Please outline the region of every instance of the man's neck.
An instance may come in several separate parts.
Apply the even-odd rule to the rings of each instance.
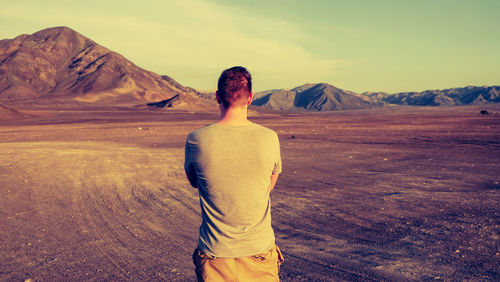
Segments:
[[[237,107],[233,107],[225,108],[221,106],[221,119],[217,122],[218,124],[229,125],[235,125],[233,126],[242,125],[247,125],[252,123],[247,119],[247,106]]]

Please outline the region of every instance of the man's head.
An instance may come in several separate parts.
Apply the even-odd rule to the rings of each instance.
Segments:
[[[221,104],[226,108],[243,106],[249,103],[249,99],[252,95],[251,93],[252,89],[251,74],[244,67],[236,66],[231,68],[224,70],[218,80],[217,101]]]

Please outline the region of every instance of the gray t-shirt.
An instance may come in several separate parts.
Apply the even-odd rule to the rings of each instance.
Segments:
[[[197,180],[197,187],[199,191],[202,221],[199,231],[199,248],[208,254],[218,257],[243,257],[262,253],[273,247],[275,242],[274,233],[271,226],[270,179],[271,174],[282,172],[279,140],[277,134],[272,130],[253,123],[248,125],[235,126],[212,124],[189,133],[186,143],[185,154],[185,169],[187,173],[194,170]]]

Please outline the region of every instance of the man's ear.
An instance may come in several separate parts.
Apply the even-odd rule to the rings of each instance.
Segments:
[[[250,105],[253,99],[253,94],[251,91],[250,94],[248,98],[247,105]]]
[[[216,94],[216,100],[218,104],[221,104],[220,98],[217,90],[215,94]]]

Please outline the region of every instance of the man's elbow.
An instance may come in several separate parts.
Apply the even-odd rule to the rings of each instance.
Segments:
[[[186,177],[191,185],[192,187],[197,188],[197,180],[196,175],[193,174],[188,172],[189,171],[185,171],[186,175]]]
[[[191,185],[193,188],[197,188],[197,182],[198,181],[189,179],[189,181]]]
[[[273,173],[270,178],[270,193],[274,188],[275,186],[279,176],[279,173]]]

